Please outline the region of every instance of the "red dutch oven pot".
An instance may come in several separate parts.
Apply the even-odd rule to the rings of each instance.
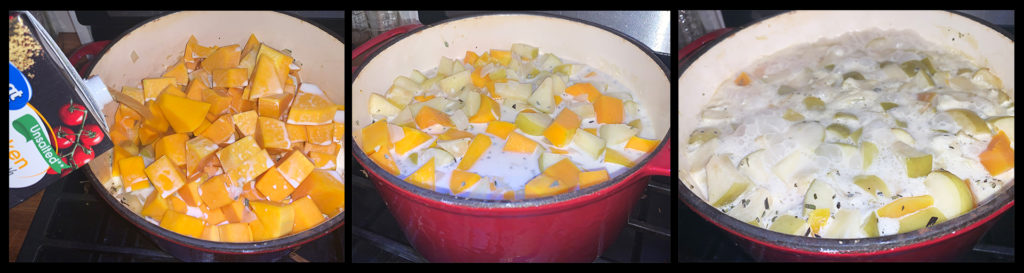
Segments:
[[[550,15],[530,14],[498,14],[459,18],[420,28],[392,41],[370,57],[356,72],[352,87],[352,108],[353,131],[372,123],[365,102],[371,93],[384,93],[397,75],[403,75],[415,68],[425,72],[436,66],[441,56],[461,59],[467,50],[479,52],[495,48],[505,48],[516,42],[530,44],[565,59],[590,65],[609,74],[637,93],[634,97],[646,110],[657,135],[664,136],[656,150],[625,173],[596,186],[556,196],[518,201],[465,199],[420,188],[393,176],[374,163],[357,146],[352,149],[353,156],[365,169],[410,242],[426,259],[436,262],[592,262],[612,243],[627,220],[629,212],[642,193],[651,175],[668,176],[670,166],[669,115],[660,115],[669,112],[669,84],[666,66],[645,46],[612,30],[585,22]]]
[[[243,44],[251,33],[261,41],[280,49],[290,49],[294,58],[302,63],[301,77],[304,82],[316,83],[335,104],[343,104],[345,85],[345,46],[337,35],[308,21],[282,13],[267,11],[188,11],[169,14],[142,23],[115,40],[103,51],[88,75],[99,76],[110,89],[117,92],[124,86],[137,86],[143,78],[157,76],[179,59],[191,34],[202,44],[213,45]],[[159,247],[178,259],[186,261],[274,261],[303,245],[336,230],[344,224],[344,212],[315,227],[297,234],[267,241],[247,243],[230,243],[207,241],[178,234],[146,220],[126,207],[125,203],[141,206],[111,195],[111,166],[113,150],[96,157],[88,167],[94,188],[103,189],[98,193],[117,213],[148,234]],[[103,105],[102,111],[108,124],[112,122],[117,103],[111,102]]]
[[[957,13],[941,11],[793,11],[765,19],[738,30],[713,33],[720,36],[681,60],[679,84],[679,135],[682,143],[688,143],[689,132],[694,130],[699,120],[699,112],[710,99],[719,84],[734,76],[739,68],[746,67],[758,59],[793,45],[813,42],[822,38],[838,36],[846,32],[873,29],[909,29],[917,32],[930,42],[958,50],[981,66],[989,68],[1001,78],[1010,97],[1014,97],[1014,43],[1010,36],[979,20]],[[680,178],[678,194],[682,202],[704,219],[724,230],[754,259],[764,261],[950,261],[970,250],[1001,214],[1014,205],[1014,180],[1004,186],[1005,190],[978,204],[976,208],[965,214],[934,226],[906,233],[872,238],[848,239],[830,239],[795,236],[775,232],[750,225],[731,217],[711,206],[691,191],[688,186],[687,160],[684,154],[679,155]],[[692,52],[680,52],[686,56]]]

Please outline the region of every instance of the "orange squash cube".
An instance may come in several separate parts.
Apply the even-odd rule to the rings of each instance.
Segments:
[[[268,239],[277,238],[289,234],[292,230],[294,222],[294,209],[292,206],[279,204],[265,201],[251,201],[249,204],[258,220],[262,225],[264,235],[269,236],[269,238],[262,236],[258,236],[254,231],[254,237]]]
[[[168,68],[165,72],[161,77],[168,78],[174,78],[176,83],[176,84],[184,86],[184,85],[188,84],[188,72],[184,64],[184,60],[179,60],[178,62]]]
[[[578,83],[573,85],[566,88],[564,92],[569,94],[576,98],[578,98],[583,95],[586,95],[586,100],[592,103],[594,103],[601,95],[600,91],[595,88],[592,84],[588,83]]]
[[[181,213],[187,213],[188,209],[188,204],[179,196],[181,195],[173,194],[167,197],[168,202],[170,205],[171,210]]]
[[[242,186],[242,190],[241,197],[250,200],[270,200],[259,191],[255,186],[256,182],[254,181],[245,182]]]
[[[635,164],[630,159],[618,152],[613,149],[605,149],[605,162],[618,164],[624,166],[628,168],[632,168]]]
[[[144,147],[148,146],[153,143],[162,136],[164,135],[164,132],[158,132],[148,127],[139,127],[139,140],[140,140],[139,144]],[[111,132],[117,132],[116,130]]]
[[[470,188],[476,184],[481,178],[481,176],[475,173],[457,170],[453,170],[450,179],[449,184],[449,188],[453,194],[459,194]]]
[[[606,169],[601,169],[601,170],[582,172],[579,175],[579,185],[581,189],[607,181],[610,178]]]
[[[1014,168],[1014,151],[1010,144],[1011,141],[1004,131],[1000,130],[994,137],[993,137],[985,150],[978,156],[981,163],[986,170],[993,176],[1003,173]]]
[[[193,181],[187,183],[178,190],[177,192],[181,199],[189,206],[198,207],[201,202],[199,195],[199,187],[200,183],[197,181]]]
[[[186,149],[185,145],[188,140],[188,135],[181,133],[163,136],[154,143],[154,157],[157,158],[167,156],[175,166],[182,167],[186,165]]]
[[[332,140],[332,142],[336,143],[341,144],[345,135],[345,124],[340,122],[334,122]]]
[[[655,149],[660,142],[656,140],[650,140],[637,137],[633,135],[628,141],[625,147],[628,148],[649,153]]]
[[[581,172],[575,164],[568,158],[564,158],[541,172],[545,175],[549,176],[559,181],[564,185],[574,187],[579,183],[579,175]]]
[[[279,94],[275,94],[259,97],[257,101],[257,111],[260,116],[269,117],[277,119],[280,119],[288,107],[291,101],[293,95],[290,93],[281,93]]]
[[[509,134],[515,130],[515,124],[509,122],[501,121],[492,121],[488,123],[485,132],[496,136],[502,139],[508,139]]]
[[[232,100],[231,96],[227,93],[222,91],[218,91],[218,89],[214,89],[206,88],[201,91],[202,101],[210,104],[211,105],[208,111],[208,113],[212,115],[217,116],[230,113]]]
[[[199,238],[204,240],[213,241],[220,241],[220,234],[219,227],[215,225],[209,224],[204,224],[204,228],[200,237]]]
[[[333,143],[333,135],[334,129],[333,122],[329,124],[319,125],[305,125],[306,129],[306,133],[307,143],[309,143],[321,145],[325,145]]]
[[[290,204],[294,208],[295,214],[293,224],[292,235],[309,229],[323,223],[326,219],[313,200],[307,196],[302,198],[296,199]]]
[[[269,155],[266,149],[262,149],[254,156],[246,160],[241,167],[225,171],[228,177],[229,181],[238,184],[253,180],[260,175],[267,171],[270,167],[274,166],[274,161]]]
[[[295,98],[288,112],[288,117],[287,122],[291,124],[304,125],[319,125],[328,124],[334,121],[334,117],[336,110],[336,106],[326,98],[316,94],[300,92]]]
[[[596,122],[603,124],[617,124],[622,123],[623,117],[623,101],[614,97],[602,95],[593,102],[593,106],[596,116]]]
[[[491,141],[490,137],[483,134],[477,134],[470,143],[470,145],[462,159],[458,164],[457,169],[464,171],[469,170],[473,166],[480,156],[484,154],[491,145]]]
[[[555,178],[542,174],[536,177],[527,183],[524,188],[525,198],[536,198],[550,196],[568,192],[575,187],[575,184],[566,183]]]
[[[449,128],[454,127],[454,125],[447,114],[428,106],[423,106],[416,115],[415,118],[416,123],[419,129],[423,130],[436,124],[439,124],[444,127]]]
[[[200,135],[217,144],[222,144],[234,140],[235,127],[230,114],[224,114],[219,117],[208,126],[207,129],[200,133]]]
[[[292,143],[299,143],[307,141],[307,130],[305,125],[301,125],[287,124],[286,122],[286,130]]]
[[[250,34],[250,35],[242,49],[241,54],[243,58],[249,54],[250,53],[252,53],[252,50],[256,50],[261,44],[254,34]]]
[[[316,167],[309,159],[300,152],[296,151],[292,151],[281,160],[276,166],[277,171],[280,172],[282,177],[290,183],[293,187],[297,187]]]
[[[244,223],[253,220],[255,217],[249,209],[245,206],[245,202],[242,198],[231,202],[227,205],[221,207],[222,212],[229,223]]]
[[[244,68],[221,68],[217,69],[211,70],[211,74],[213,82],[213,87],[220,87],[224,88],[231,87],[243,87],[247,84],[248,78],[248,71]]]
[[[210,208],[204,204],[199,207],[203,215],[202,219],[209,225],[216,225],[222,223],[226,221],[226,217],[224,216],[223,211],[219,208]]]
[[[465,138],[470,138],[474,136],[474,134],[456,129],[457,128],[449,128],[449,129],[437,137],[440,141],[444,141]]]
[[[156,103],[161,110],[164,117],[174,131],[178,133],[193,132],[201,124],[205,117],[211,106],[209,103],[188,99],[184,95],[180,96],[173,95],[169,92],[164,92],[158,98]]]
[[[312,151],[314,152],[309,152],[309,158],[312,163],[316,169],[334,169],[336,165],[336,155]],[[384,169],[389,170],[392,166],[388,166],[389,167]],[[371,155],[371,159],[377,160]],[[397,170],[397,166],[393,166],[395,170]],[[389,163],[394,164],[394,162],[392,161]]]
[[[251,83],[249,93],[243,97],[249,100],[254,100],[261,97],[269,95],[285,93],[284,88],[284,80],[280,77],[272,59],[267,56],[257,56],[255,66],[251,74]]]
[[[161,194],[165,198],[175,192],[185,184],[185,180],[184,176],[174,164],[167,156],[162,156],[145,168],[145,172],[150,181]]]
[[[217,151],[216,154],[220,161],[223,169],[227,171],[235,169],[241,166],[248,159],[256,155],[261,149],[256,142],[254,137],[245,137]]]
[[[284,122],[275,118],[263,117],[262,116],[257,118],[256,138],[263,148],[272,149],[290,149],[291,142],[287,133],[286,127]]]
[[[144,90],[136,87],[127,86],[123,86],[125,87],[122,87],[121,93],[135,100],[140,103],[144,103],[145,101]]]
[[[227,184],[227,177],[224,175],[218,175],[210,178],[206,181],[202,182],[199,186],[200,189],[199,196],[203,203],[210,208],[220,208],[227,205],[234,201],[229,189],[230,185]]]
[[[254,135],[256,129],[258,117],[256,111],[251,110],[232,115],[232,121],[237,129],[244,137],[248,137]]]
[[[261,59],[265,56],[271,59],[276,72],[278,77],[282,83],[285,82],[290,71],[290,66],[293,62],[295,60],[291,57],[282,53],[279,51],[265,44],[260,44],[257,50],[257,59]]]
[[[205,59],[200,64],[201,68],[207,71],[213,71],[217,69],[228,68],[233,68],[239,65],[241,49],[239,45],[235,44],[230,46],[220,47],[215,50]]]
[[[199,172],[202,171],[198,166],[202,166],[210,160],[216,160],[214,153],[221,148],[217,144],[203,136],[197,136],[185,142],[185,147],[186,155],[185,159],[186,171],[186,175],[190,177]]]
[[[434,190],[435,188],[434,182],[435,180],[435,171],[434,158],[430,158],[427,162],[416,171],[407,177],[405,180],[415,185],[425,189]]]
[[[391,144],[390,139],[390,132],[388,126],[387,121],[383,119],[361,129],[362,148],[365,154],[372,154],[376,152],[386,152],[390,149],[389,145]]]
[[[195,59],[200,59],[205,58],[212,54],[216,47],[206,47],[199,45],[195,37],[191,35],[188,41],[187,41],[185,50],[182,58],[186,63],[187,66],[190,62],[194,65],[197,64]],[[190,67],[190,69],[195,69],[194,67]]]
[[[170,125],[165,117],[162,112],[159,106],[154,102],[147,102],[145,105],[153,116],[152,118],[148,118],[143,120],[143,129],[150,129],[154,133],[158,134],[162,134],[167,131],[170,127]],[[145,142],[144,136],[140,130],[140,138],[143,138],[143,142]]]
[[[255,187],[265,196],[271,201],[278,202],[282,202],[294,191],[294,187],[287,181],[284,178],[277,170],[276,166],[267,170],[256,182]]]
[[[520,134],[513,132],[510,136],[503,149],[503,151],[508,152],[527,154],[533,154],[536,150],[538,146],[538,143],[531,139]]]
[[[432,136],[414,128],[407,127],[401,126],[405,136],[394,144],[396,154],[401,156],[405,156],[409,152],[414,149],[420,147],[434,139]]]
[[[144,100],[147,102],[152,100],[156,100],[158,97],[167,87],[177,85],[177,79],[172,77],[162,77],[160,78],[147,78],[142,80]]]
[[[572,111],[565,109],[563,109],[556,117],[548,127],[544,130],[543,134],[547,140],[557,147],[565,147],[572,139],[581,122],[579,116]]]
[[[145,202],[141,211],[140,210],[140,215],[149,217],[159,222],[163,217],[165,212],[170,209],[170,205],[168,201],[157,191],[153,191],[148,197]]]
[[[481,95],[480,106],[476,114],[475,114],[468,119],[472,123],[487,123],[491,121],[500,120],[501,113],[500,109],[500,105],[495,102],[494,100],[487,96]]]
[[[330,216],[336,215],[343,211],[345,207],[344,184],[339,174],[332,170],[325,170],[317,169],[312,172],[292,194],[293,200],[296,200],[308,196],[314,201],[321,212]]]
[[[145,167],[143,158],[140,156],[133,156],[131,157],[125,158],[118,161],[118,169],[120,169],[120,176],[126,192],[130,192],[146,188],[150,186],[150,182],[144,170]]]
[[[203,101],[203,91],[209,89],[210,87],[203,83],[200,79],[196,78],[191,80],[188,84],[185,91],[186,97],[190,99],[199,101]]]
[[[252,232],[249,227],[248,223],[227,223],[229,224],[220,225],[220,235],[221,241],[226,242],[233,242],[238,243],[245,242],[249,242],[253,241]]]
[[[190,236],[196,238],[200,238],[203,232],[205,224],[203,220],[172,210],[167,210],[160,221],[160,226],[164,228],[180,234]]]

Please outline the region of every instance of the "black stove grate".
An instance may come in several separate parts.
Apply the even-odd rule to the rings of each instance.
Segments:
[[[63,181],[50,185],[44,192],[37,210],[16,261],[23,262],[174,262],[180,261],[159,248],[146,233],[123,218],[98,196],[96,190],[84,174],[85,170],[80,169],[69,174]],[[275,261],[280,262],[308,261],[313,262],[337,262],[344,261],[345,253],[344,232],[340,229],[301,246],[294,252]]]
[[[668,177],[653,177],[644,193],[633,209],[627,223],[614,243],[596,259],[594,263],[665,263],[670,262],[671,237],[670,218],[672,196]],[[352,200],[353,211],[358,212],[352,214],[352,260],[357,263],[417,263],[428,261],[419,255],[406,239],[398,224],[385,205],[379,194],[369,180],[361,175],[363,169],[357,169],[352,176],[352,195],[360,197]]]

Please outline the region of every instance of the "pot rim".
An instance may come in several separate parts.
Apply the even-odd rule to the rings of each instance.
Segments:
[[[295,247],[317,239],[337,229],[344,224],[346,211],[343,211],[312,228],[299,233],[265,241],[241,243],[219,242],[190,237],[171,231],[149,221],[128,209],[112,196],[109,190],[105,188],[94,173],[91,165],[86,167],[88,169],[87,173],[94,188],[101,189],[98,194],[121,216],[137,227],[151,235],[176,244],[201,251],[223,254],[239,255],[268,253]],[[92,62],[86,74],[91,76],[93,68],[113,46],[139,28],[154,21],[168,16],[193,12],[194,11],[175,11],[150,18],[133,26],[112,40],[98,55],[97,62]],[[337,34],[320,24],[295,15],[278,11],[266,10],[274,14],[285,15],[311,25],[326,33],[339,41],[344,41]]]
[[[844,257],[870,256],[926,247],[973,230],[997,217],[1015,204],[1015,179],[1006,184],[1001,192],[978,204],[968,212],[942,223],[905,233],[877,237],[846,239],[818,238],[792,235],[777,232],[747,224],[724,213],[708,204],[691,191],[680,178],[677,182],[679,200],[707,221],[737,237],[776,249],[812,255],[826,255]],[[752,26],[783,15],[800,11],[789,11],[755,21],[727,32],[696,49],[688,56],[684,56],[680,61],[678,77],[681,77],[693,63],[713,47]],[[955,11],[944,11],[970,19],[1004,35],[1013,43],[1014,37],[1002,28],[973,16]],[[681,175],[688,172],[679,170]]]
[[[580,197],[591,196],[603,196],[606,189],[609,193],[620,191],[623,187],[613,187],[628,178],[642,173],[654,156],[666,148],[666,144],[672,135],[669,129],[656,148],[644,158],[625,172],[602,183],[583,189],[547,197],[519,200],[494,200],[460,197],[425,189],[398,178],[384,170],[371,160],[356,144],[352,144],[352,152],[357,160],[369,173],[370,178],[378,177],[397,188],[426,200],[435,201],[440,204],[451,206],[479,209],[500,210],[510,210],[544,206],[559,203],[567,203],[572,200],[584,200]],[[662,62],[650,48],[636,40],[616,30],[584,20],[553,14],[534,12],[516,11],[518,12],[498,12],[464,15],[450,18],[431,25],[426,25],[410,31],[390,40],[368,56],[364,62],[353,74],[353,82],[357,79],[364,68],[386,49],[399,42],[428,29],[463,20],[480,17],[521,15],[545,17],[564,20],[577,23],[583,26],[597,28],[613,34],[631,43],[650,57],[653,62],[659,66],[668,78],[669,72],[667,65]]]

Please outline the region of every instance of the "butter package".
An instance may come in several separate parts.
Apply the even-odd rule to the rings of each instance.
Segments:
[[[106,135],[106,125],[99,119],[100,113],[87,94],[86,85],[46,31],[30,13],[22,11],[11,11],[9,17],[9,209],[15,206],[76,169],[83,167],[96,156],[112,149],[113,145]]]

